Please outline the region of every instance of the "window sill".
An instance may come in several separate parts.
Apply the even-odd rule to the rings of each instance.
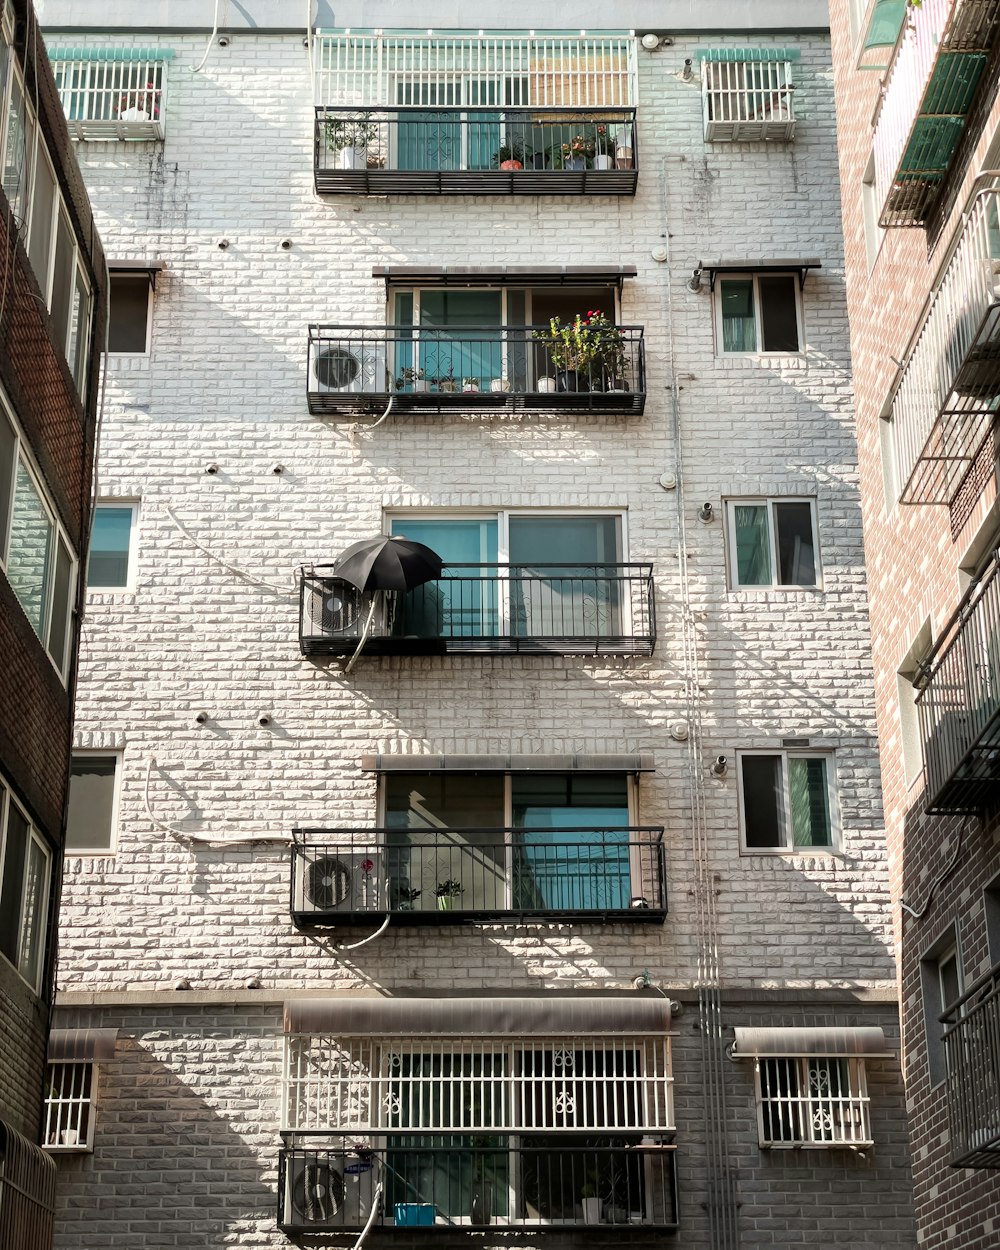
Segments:
[[[754,597],[760,597],[771,593],[775,593],[783,597],[789,594],[809,594],[824,593],[825,588],[822,584],[810,585],[794,585],[729,586],[730,594],[744,594]]]

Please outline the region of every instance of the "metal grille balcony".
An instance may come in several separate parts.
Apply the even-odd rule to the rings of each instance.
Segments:
[[[669,1141],[636,1135],[535,1133],[518,1137],[492,1133],[428,1136],[412,1129],[392,1135],[379,1148],[297,1144],[280,1152],[278,1174],[278,1226],[288,1233],[331,1232],[363,1228],[375,1206],[375,1224],[384,1229],[452,1228],[482,1235],[482,1227],[559,1231],[620,1237],[678,1228],[675,1148]]]
[[[321,194],[418,195],[635,195],[637,181],[635,110],[627,109],[550,108],[523,110],[486,108],[370,107],[356,109],[334,106],[315,110],[315,187]]]
[[[382,592],[366,596],[344,581],[320,571],[326,566],[302,570],[300,593],[300,647],[303,655],[351,655],[366,632],[364,653],[387,655],[420,654],[493,654],[534,653],[596,655],[652,655],[656,635],[652,569],[650,564],[532,565],[445,564],[444,576],[406,593]]]
[[[947,1068],[947,1093],[949,1109],[952,1166],[970,1168],[1000,1168],[1000,965],[996,965],[989,973],[974,984],[959,1001],[951,1006],[940,1018],[945,1027],[943,1038]]]
[[[950,504],[989,433],[1000,395],[1000,188],[983,189],[975,199],[906,365],[893,404],[894,446],[902,502]]]
[[[642,327],[616,327],[606,336],[604,354],[569,369],[548,340],[549,326],[426,327],[409,325],[310,326],[307,404],[313,415],[348,415],[383,412],[392,397],[394,411],[420,416],[452,411],[555,411],[564,409],[605,414],[642,413],[645,401],[645,365]]]
[[[49,55],[71,137],[84,140],[160,140],[164,139],[167,61],[174,55],[172,51],[137,48],[112,49],[56,48]]]
[[[662,922],[666,914],[665,869],[661,827],[595,828],[571,829],[513,828],[493,829],[384,829],[296,830],[292,856],[292,920],[299,927],[364,924],[388,914],[394,925],[440,925],[548,919],[583,922]]]
[[[925,0],[919,8],[909,8],[885,78],[883,94],[875,116],[874,150],[876,173],[876,195],[881,208],[880,224],[884,227],[923,225],[954,155],[992,45],[1000,27],[1000,0]]]
[[[702,62],[702,88],[705,141],[736,141],[789,140],[794,137],[795,123],[791,63],[786,61],[718,60],[710,58]]]
[[[916,699],[923,743],[926,811],[930,814],[979,811],[994,797],[1000,780],[1000,563],[995,559],[982,579],[971,587],[943,631],[928,664],[924,687]]]

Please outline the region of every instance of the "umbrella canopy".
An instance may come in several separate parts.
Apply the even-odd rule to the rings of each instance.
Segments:
[[[440,557],[426,545],[401,537],[379,536],[355,543],[345,550],[333,564],[333,573],[363,591],[390,590],[406,591],[441,576],[443,563]]]

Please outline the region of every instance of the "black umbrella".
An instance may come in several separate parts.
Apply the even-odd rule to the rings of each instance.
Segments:
[[[341,554],[333,565],[333,573],[362,591],[389,590],[406,591],[439,577],[442,573],[443,563],[440,557],[426,545],[401,537],[380,536],[354,543]]]

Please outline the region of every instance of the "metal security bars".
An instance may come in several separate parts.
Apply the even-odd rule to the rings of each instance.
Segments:
[[[95,1065],[90,1062],[60,1062],[49,1064],[46,1073],[45,1118],[42,1140],[46,1149],[52,1151],[76,1151],[92,1149],[94,1128],[93,1099],[95,1080]]]
[[[791,76],[791,61],[717,61],[705,59],[701,68],[704,123],[704,138],[708,141],[734,141],[791,140],[795,131],[794,92]]]
[[[530,565],[445,564],[443,576],[406,593],[382,592],[366,596],[346,582],[323,571],[329,565],[302,569],[300,584],[300,648],[303,655],[351,655],[365,635],[364,653],[387,655],[418,654],[496,654],[529,653],[615,655],[652,655],[656,634],[651,564]]]
[[[920,7],[909,7],[884,80],[883,91],[873,120],[877,202],[881,205],[880,223],[883,227],[922,226],[935,200],[958,143],[992,45],[1000,27],[1000,0],[925,0]]]
[[[902,483],[901,502],[950,504],[990,432],[1000,397],[1000,188],[981,190],[973,204],[903,372],[893,404],[894,439],[897,480]]]
[[[52,54],[53,70],[71,137],[83,140],[160,140],[164,138],[167,66],[168,54],[145,49],[120,49],[116,50],[54,49]]]
[[[603,414],[642,413],[645,402],[645,357],[642,327],[625,326],[608,327],[594,353],[585,359],[570,358],[553,338],[549,325],[436,327],[411,325],[309,326],[307,402],[311,414],[335,416],[382,412],[392,396],[394,411],[426,416],[449,411],[549,411],[565,409]]]
[[[1000,965],[996,965],[939,1018],[944,1025],[943,1042],[946,1061],[952,1167],[1000,1169]]]
[[[292,851],[291,916],[297,927],[363,924],[387,913],[399,925],[446,925],[550,918],[573,922],[662,922],[666,914],[665,874],[662,827],[554,829],[550,828],[318,829],[296,830]]]
[[[824,1148],[842,1146],[861,1148],[872,1145],[868,1098],[863,1060],[841,1057],[762,1057],[755,1060],[759,1141],[763,1148]]]
[[[297,1146],[280,1151],[278,1173],[278,1226],[291,1234],[330,1232],[362,1228],[371,1216],[381,1229],[403,1229],[407,1234],[436,1226],[479,1232],[484,1226],[538,1231],[571,1229],[576,1233],[621,1237],[677,1229],[678,1212],[674,1145],[639,1135],[533,1135],[520,1139],[501,1133],[425,1137],[409,1132],[388,1136],[377,1145]]]
[[[978,811],[988,803],[1000,780],[1000,569],[996,557],[982,578],[970,587],[954,615],[944,626],[934,651],[928,659],[916,701],[924,752],[925,808],[928,814]]]

